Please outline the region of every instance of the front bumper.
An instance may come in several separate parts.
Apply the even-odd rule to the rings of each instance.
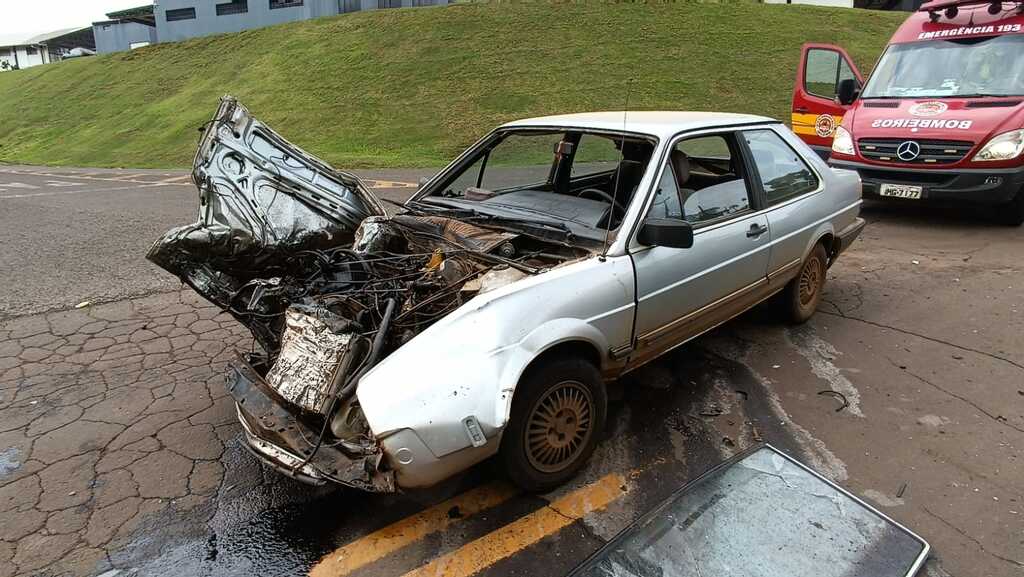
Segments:
[[[923,186],[921,201],[968,203],[982,205],[999,205],[1011,201],[1024,187],[1024,167],[1005,169],[922,169],[883,167],[856,162],[831,159],[828,164],[833,167],[858,171],[862,181],[864,199],[902,200],[879,196],[879,189],[882,184],[894,184]],[[905,202],[919,202],[914,199]]]
[[[396,488],[393,471],[383,469],[383,450],[377,445],[367,447],[359,454],[350,454],[335,446],[322,445],[312,458],[308,458],[320,433],[297,418],[257,371],[245,359],[238,358],[231,364],[226,388],[235,401],[239,419],[246,435],[247,447],[251,452],[276,470],[299,481],[315,485],[331,482],[371,492],[394,492]]]

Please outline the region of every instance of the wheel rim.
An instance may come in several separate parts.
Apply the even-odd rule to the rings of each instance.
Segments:
[[[801,272],[799,283],[799,296],[801,305],[807,305],[815,300],[819,293],[824,273],[821,261],[816,257],[812,257],[806,264]]]
[[[576,381],[564,381],[552,388],[535,403],[529,414],[525,431],[525,442],[526,454],[531,466],[544,473],[553,473],[563,470],[574,462],[583,451],[592,433],[592,417],[593,401],[590,392],[583,384]]]

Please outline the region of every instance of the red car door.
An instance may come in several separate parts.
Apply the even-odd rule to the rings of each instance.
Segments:
[[[860,86],[863,82],[862,76],[845,50],[835,45],[808,43],[803,45],[801,57],[794,88],[792,106],[792,129],[796,134],[826,159],[829,154],[835,129],[841,123],[848,106],[839,104],[836,98],[840,81],[853,78]]]

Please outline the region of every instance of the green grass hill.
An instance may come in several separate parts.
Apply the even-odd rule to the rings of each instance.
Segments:
[[[862,71],[870,67],[905,13],[727,1],[718,3],[470,3],[440,7],[370,11],[144,48],[130,52],[73,60],[0,75],[0,162],[62,165],[141,167],[182,167],[190,164],[200,125],[212,115],[222,94],[233,94],[288,139],[340,167],[438,166],[498,123],[522,117],[590,110],[622,109],[631,78],[630,109],[682,109],[751,112],[788,120],[792,87],[801,43],[811,41],[839,43],[849,49]]]

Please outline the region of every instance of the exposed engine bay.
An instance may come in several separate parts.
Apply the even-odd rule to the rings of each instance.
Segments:
[[[415,211],[390,217],[356,177],[338,171],[292,145],[254,118],[235,100],[227,96],[204,132],[194,164],[193,180],[200,191],[200,221],[171,230],[154,244],[147,256],[247,327],[260,347],[232,362],[227,383],[253,450],[290,476],[318,484],[331,480],[367,490],[390,491],[397,489],[380,449],[361,412],[355,392],[360,377],[395,350],[475,296],[593,253],[583,248],[503,228]]]

